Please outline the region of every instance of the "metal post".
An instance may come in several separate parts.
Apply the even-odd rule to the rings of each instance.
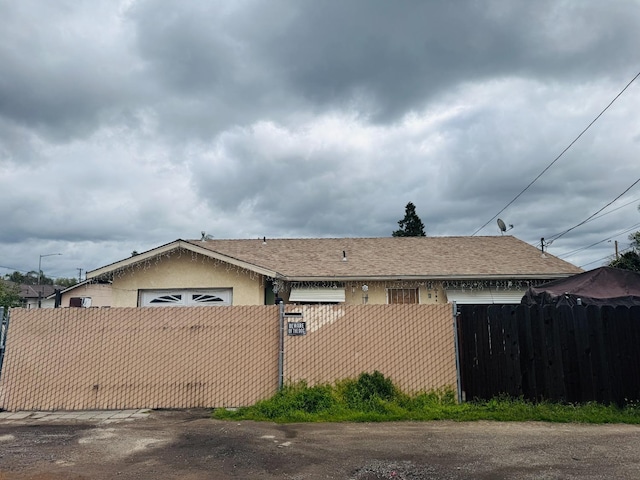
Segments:
[[[457,376],[457,391],[458,403],[463,403],[463,397],[461,375],[460,348],[459,350],[458,322],[458,318],[459,314],[456,302],[453,302],[453,318],[455,351],[455,355]]]
[[[42,258],[50,256],[62,255],[62,253],[52,253],[50,254],[40,254],[39,256],[38,273],[38,288],[39,292],[38,301],[38,308],[41,308],[41,299],[43,295],[43,287],[41,287],[42,272],[42,268],[41,266],[42,262]]]
[[[279,328],[280,332],[279,343],[278,373],[278,388],[279,390],[283,388],[284,380],[284,312],[285,310],[283,301],[280,301],[278,305],[279,309]]]
[[[6,345],[7,332],[9,323],[9,314],[10,310],[7,310],[5,320],[5,311],[4,307],[0,307],[0,377],[1,379],[3,361]]]

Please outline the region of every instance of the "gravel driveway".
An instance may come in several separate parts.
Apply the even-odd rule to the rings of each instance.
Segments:
[[[450,422],[351,424],[301,424],[279,425],[268,423],[215,421],[209,418],[209,412],[204,410],[185,411],[154,411],[145,419],[107,423],[95,421],[45,422],[33,419],[16,423],[0,422],[0,480],[99,479],[286,479],[341,479],[364,480],[391,479],[640,479],[640,426],[606,425],[602,426],[567,424],[479,422],[467,423]]]

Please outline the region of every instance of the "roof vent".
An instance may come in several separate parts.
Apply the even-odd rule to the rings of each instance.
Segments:
[[[346,251],[343,250],[342,253],[343,254],[342,261],[347,261]]]

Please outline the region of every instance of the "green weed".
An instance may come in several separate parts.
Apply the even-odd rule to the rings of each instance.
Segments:
[[[640,424],[640,402],[629,401],[624,408],[591,402],[579,405],[548,402],[534,402],[502,396],[485,401],[475,401],[458,404],[455,390],[449,387],[437,390],[409,395],[400,391],[389,378],[376,371],[371,374],[363,373],[356,379],[348,379],[337,382],[333,385],[319,385],[309,386],[305,381],[287,385],[270,398],[259,402],[252,406],[239,408],[235,410],[215,409],[213,416],[219,419],[273,421],[281,423],[294,422],[344,422],[422,421],[439,420],[464,421],[490,420],[497,421],[531,421],[597,423],[619,423]]]

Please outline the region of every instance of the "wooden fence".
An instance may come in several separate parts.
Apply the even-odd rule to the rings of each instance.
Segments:
[[[576,403],[593,401],[623,405],[629,401],[640,401],[640,307],[610,307],[580,306],[568,307],[509,305],[464,305],[459,307],[458,325],[461,387],[465,399],[487,399],[504,394],[533,401],[546,400]]]

